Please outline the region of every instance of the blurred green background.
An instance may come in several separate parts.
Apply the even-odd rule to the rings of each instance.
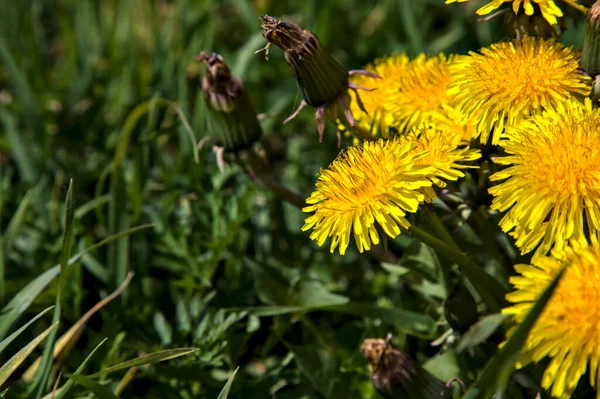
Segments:
[[[466,366],[446,341],[435,347],[429,343],[449,329],[441,305],[449,293],[439,277],[438,259],[428,248],[403,236],[393,242],[406,267],[387,265],[351,250],[345,257],[330,254],[327,246],[319,249],[300,228],[305,215],[254,184],[237,166],[219,173],[209,144],[195,153],[196,143],[206,136],[205,109],[198,86],[203,69],[193,58],[202,50],[220,52],[236,74],[242,77],[261,120],[266,140],[277,154],[272,165],[284,184],[308,197],[319,169],[328,165],[338,153],[333,125],[328,126],[324,143],[318,144],[313,112],[306,110],[287,126],[281,124],[301,98],[280,50],[272,47],[269,61],[253,52],[265,45],[258,16],[264,13],[297,23],[317,34],[326,47],[349,69],[359,68],[376,58],[394,53],[466,53],[505,37],[500,20],[477,24],[474,12],[481,3],[444,5],[442,0],[322,1],[176,0],[172,1],[0,0],[0,269],[1,339],[56,301],[57,281],[48,278],[35,296],[9,303],[28,284],[59,263],[64,226],[63,207],[69,180],[73,178],[73,255],[118,232],[149,223],[153,226],[130,233],[84,255],[66,271],[59,336],[123,281],[130,270],[136,273],[126,292],[92,317],[69,353],[60,357],[49,379],[53,386],[58,370],[71,374],[104,338],[109,339],[87,363],[84,374],[90,374],[127,359],[166,348],[199,347],[192,355],[141,368],[122,386],[121,397],[170,398],[216,398],[233,369],[240,367],[229,398],[315,398],[378,397],[369,381],[369,368],[358,350],[361,340],[394,334],[394,343],[445,381],[459,376],[468,382],[473,368],[480,367],[485,358]],[[11,344],[11,355],[50,325],[48,314]],[[20,379],[23,366],[9,383],[11,397],[25,397],[33,385]],[[114,391],[124,377],[125,370],[100,377],[97,381]],[[567,23],[566,43],[580,43],[584,26]],[[70,391],[69,397],[90,397],[78,385]],[[43,353],[43,344],[24,365]],[[189,121],[193,141],[180,116]],[[174,102],[166,108],[158,98]]]

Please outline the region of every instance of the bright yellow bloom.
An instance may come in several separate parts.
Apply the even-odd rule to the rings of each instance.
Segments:
[[[498,8],[505,3],[512,3],[513,13],[518,14],[522,3],[526,15],[533,15],[534,11],[533,4],[536,4],[539,8],[544,18],[552,25],[557,23],[557,17],[562,17],[563,15],[562,10],[557,6],[553,0],[494,0],[477,10],[478,15],[487,15]],[[584,6],[577,4],[577,0],[564,0],[562,1],[574,7],[583,12],[587,10]],[[470,0],[446,0],[446,4],[458,2],[466,2]]]
[[[422,128],[415,129],[405,135],[400,136],[398,140],[414,143],[416,146],[414,150],[416,153],[423,152],[427,152],[426,156],[421,158],[414,163],[417,165],[428,165],[433,167],[428,176],[433,185],[440,187],[446,187],[446,180],[455,181],[464,176],[464,172],[461,170],[478,167],[464,163],[479,159],[481,155],[480,151],[476,149],[471,149],[463,140],[462,130],[452,130],[438,124],[430,123]],[[422,190],[426,197],[425,201],[430,202],[437,197],[435,190],[431,187],[424,187]]]
[[[406,129],[414,128],[431,119],[448,118],[452,111],[448,105],[450,101],[447,90],[451,78],[449,65],[454,57],[441,54],[437,56],[430,57],[423,54],[412,60],[404,54],[400,54],[376,60],[373,64],[368,65],[365,69],[379,75],[382,79],[374,79],[358,75],[351,76],[351,82],[366,88],[377,88],[370,92],[361,92],[361,98],[367,113],[361,110],[360,104],[352,100],[351,109],[359,127],[375,136],[390,137],[390,132],[398,131],[402,132]],[[451,118],[456,120],[455,115]]]
[[[522,322],[541,294],[565,263],[567,267],[553,295],[530,332],[523,349],[523,357],[519,367],[531,361],[538,362],[547,356],[552,358],[542,377],[542,388],[550,389],[553,396],[563,399],[570,398],[581,377],[590,365],[590,384],[597,388],[600,383],[600,252],[597,245],[575,249],[567,248],[563,251],[553,253],[553,257],[541,256],[533,259],[532,265],[516,265],[515,269],[520,275],[511,277],[510,282],[515,287],[515,291],[507,295],[507,300],[515,305],[503,309],[503,313],[514,314],[517,322]],[[600,399],[600,390],[595,397]]]
[[[492,143],[497,144],[505,125],[512,125],[527,117],[537,114],[543,110],[557,110],[561,108],[561,103],[577,94],[589,95],[591,82],[590,78],[579,72],[579,59],[573,50],[558,43],[529,37],[521,41],[498,43],[482,49],[481,54],[472,52],[467,56],[460,57],[451,64],[453,80],[449,90],[453,97],[457,110],[463,113],[475,127],[475,134],[481,135],[481,142],[486,143],[493,129]]]
[[[506,137],[500,143],[509,155],[494,159],[496,163],[510,166],[491,176],[490,181],[507,180],[488,190],[494,197],[491,207],[496,210],[508,211],[500,223],[501,228],[516,238],[516,243],[523,254],[531,251],[542,242],[535,254],[546,255],[552,247],[560,249],[570,242],[585,243],[587,237],[597,241],[600,229],[600,112],[592,107],[591,100],[587,99],[584,104],[572,99],[565,103],[557,110],[550,110],[521,122],[515,126],[507,128]]]
[[[308,205],[302,211],[315,213],[306,219],[302,230],[314,229],[309,238],[317,241],[318,245],[322,245],[328,237],[332,237],[331,252],[339,245],[339,252],[343,255],[349,245],[352,233],[359,251],[370,250],[371,246],[379,244],[381,232],[393,238],[399,235],[402,228],[408,228],[410,224],[405,216],[407,212],[416,212],[419,204],[426,198],[419,190],[432,184],[427,177],[431,167],[416,164],[426,153],[416,154],[412,143],[393,140],[366,142],[361,146],[353,146],[341,153],[326,170],[321,170],[315,190],[307,200]]]

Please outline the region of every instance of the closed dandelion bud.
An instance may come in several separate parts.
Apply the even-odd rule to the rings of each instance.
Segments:
[[[591,76],[597,76],[600,72],[600,1],[597,1],[587,12],[586,34],[584,40],[581,64],[586,73]]]
[[[449,296],[444,303],[444,311],[445,317],[448,323],[455,331],[464,332],[478,320],[478,315],[477,306],[473,298],[466,288],[462,286],[458,286]]]
[[[223,147],[226,152],[235,152],[249,148],[260,139],[262,132],[256,113],[245,90],[243,83],[238,77],[233,76],[220,54],[202,52],[196,59],[206,64],[206,72],[201,83],[201,88],[204,94],[208,110],[208,121],[210,131],[217,145]]]
[[[448,386],[428,372],[415,362],[407,355],[394,348],[390,343],[391,335],[385,339],[366,339],[362,344],[360,349],[362,354],[370,363],[372,372],[371,380],[375,388],[386,398],[403,399],[438,399],[451,398],[451,391]]]
[[[355,90],[356,100],[362,110],[365,110],[356,89],[368,90],[349,81],[349,74],[360,74],[371,77],[380,78],[376,74],[362,70],[356,70],[348,71],[331,55],[324,48],[315,34],[295,24],[282,21],[267,15],[262,15],[263,36],[267,39],[268,43],[264,49],[268,60],[269,45],[273,44],[285,51],[285,58],[303,94],[303,100],[297,110],[283,122],[286,123],[292,119],[307,105],[316,108],[316,122],[321,141],[325,127],[325,121],[326,117],[335,123],[340,122],[360,138],[372,140],[371,136],[355,128],[356,124],[349,106],[351,100],[348,90]],[[338,142],[342,138],[338,133]]]
[[[316,107],[335,102],[340,95],[346,92],[348,83],[348,71],[332,56],[324,50],[317,36],[313,33],[295,24],[281,21],[266,15],[262,17],[263,35],[268,41],[285,51],[285,58],[302,91],[303,96],[308,105]]]

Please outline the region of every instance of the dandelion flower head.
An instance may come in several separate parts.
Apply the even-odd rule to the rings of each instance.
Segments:
[[[505,3],[512,3],[512,9],[515,14],[519,13],[522,3],[525,15],[533,15],[535,10],[534,5],[538,6],[543,17],[552,25],[557,23],[557,17],[562,17],[563,13],[553,0],[493,0],[476,11],[480,15],[485,15],[489,14],[497,9]],[[577,5],[578,0],[563,0],[563,2],[572,6],[585,13],[586,8],[578,3]],[[461,3],[471,1],[469,0],[446,0],[446,4],[458,2]]]
[[[481,151],[469,148],[468,142],[464,142],[462,129],[456,129],[448,128],[443,124],[429,123],[419,128],[414,129],[407,134],[400,136],[399,140],[415,143],[415,153],[426,152],[427,155],[416,161],[416,165],[428,165],[432,168],[428,176],[434,186],[443,187],[447,185],[446,181],[455,181],[465,176],[463,170],[478,167],[468,163],[481,158]],[[437,197],[433,187],[424,187],[422,190],[426,197],[428,203]]]
[[[545,110],[558,110],[564,101],[578,94],[587,95],[590,90],[590,78],[579,72],[579,61],[575,52],[559,43],[528,37],[520,41],[497,43],[483,49],[478,53],[471,52],[468,56],[458,57],[451,65],[453,79],[449,90],[453,97],[455,107],[468,118],[475,128],[475,134],[480,135],[481,141],[486,143],[492,131],[492,144],[497,144],[505,125],[512,125],[525,118]]]
[[[509,167],[489,177],[491,181],[504,181],[488,190],[494,197],[491,208],[502,212],[508,211],[500,222],[501,228],[506,232],[510,231],[522,253],[530,252],[539,245],[536,254],[541,255],[547,254],[552,247],[560,249],[572,242],[581,244],[587,242],[586,237],[596,241],[600,230],[600,112],[592,107],[591,100],[587,99],[584,104],[572,99],[556,110],[550,109],[543,113],[522,121],[518,125],[507,128],[506,136],[500,143],[508,156],[495,158],[494,162]]]
[[[303,231],[313,229],[310,238],[316,241],[318,245],[323,245],[328,237],[332,237],[331,248],[332,254],[339,245],[339,252],[343,255],[353,237],[360,252],[371,249],[371,245],[379,245],[381,233],[393,238],[399,235],[402,228],[408,228],[410,224],[406,217],[406,212],[416,212],[420,203],[425,199],[420,189],[432,185],[427,176],[431,167],[416,164],[426,153],[414,153],[414,144],[392,139],[375,141],[353,146],[341,153],[327,169],[321,171],[316,184],[316,189],[307,200],[308,206],[302,211],[314,213],[306,219]]]
[[[597,388],[600,383],[600,287],[600,251],[597,245],[575,248],[566,248],[562,251],[553,251],[553,257],[542,256],[534,258],[531,265],[519,265],[515,267],[518,275],[511,277],[510,281],[515,290],[507,295],[507,300],[514,305],[502,310],[507,314],[514,314],[517,322],[522,322],[544,290],[566,263],[565,271],[551,298],[530,332],[523,348],[523,357],[520,366],[531,361],[538,362],[547,356],[551,359],[543,375],[542,387],[549,390],[553,396],[562,399],[570,398],[578,383],[581,376],[585,374],[589,364],[590,385]],[[600,391],[595,398],[600,399]]]
[[[442,54],[430,57],[422,54],[412,60],[404,54],[379,59],[364,68],[379,75],[382,79],[370,79],[356,74],[351,77],[351,82],[363,87],[377,89],[370,92],[361,92],[361,99],[367,113],[364,112],[356,101],[352,101],[351,108],[359,127],[375,136],[379,136],[385,138],[390,137],[390,133],[416,127],[433,117],[445,117],[448,111],[444,109],[450,102],[447,93],[447,89],[450,82],[450,70],[449,65],[453,58]]]

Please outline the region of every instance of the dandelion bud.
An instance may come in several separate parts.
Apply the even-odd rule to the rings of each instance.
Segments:
[[[234,152],[249,148],[260,139],[262,132],[256,113],[244,88],[243,82],[239,78],[232,75],[230,70],[220,55],[215,53],[209,54],[203,51],[196,59],[206,64],[206,72],[201,83],[201,88],[204,94],[208,110],[209,129],[213,135],[217,145],[223,147],[225,151]]]
[[[597,1],[587,12],[586,32],[584,41],[581,64],[586,73],[591,76],[597,76],[600,72],[600,1]]]
[[[355,90],[357,104],[364,110],[356,89],[369,90],[349,82],[349,74],[361,74],[376,78],[380,76],[361,70],[348,71],[332,56],[323,47],[315,34],[295,24],[281,21],[268,15],[262,15],[263,36],[267,39],[268,43],[265,48],[267,60],[270,45],[274,44],[285,52],[285,58],[293,75],[296,79],[304,98],[299,107],[293,114],[284,121],[285,124],[292,119],[307,105],[316,108],[316,120],[321,142],[325,126],[325,116],[335,123],[339,121],[357,135],[364,139],[373,139],[368,135],[363,133],[358,129],[354,129],[356,124],[349,106],[351,100],[347,90]],[[342,139],[338,131],[338,140]]]
[[[451,392],[447,385],[429,373],[407,355],[394,348],[390,342],[392,336],[388,335],[387,339],[366,339],[362,344],[360,349],[362,354],[370,363],[372,372],[371,379],[374,386],[384,397],[398,399],[438,399],[451,398]]]
[[[302,91],[303,96],[307,104],[313,107],[317,107],[335,102],[341,94],[346,92],[348,84],[348,71],[332,56],[324,50],[317,36],[313,33],[295,24],[281,21],[269,16],[265,15],[262,18],[263,35],[268,41],[285,51],[285,58]]]

